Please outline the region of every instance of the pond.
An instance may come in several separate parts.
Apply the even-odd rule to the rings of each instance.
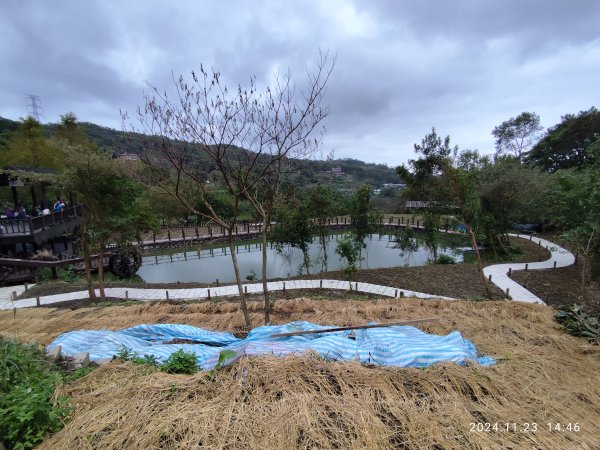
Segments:
[[[210,283],[217,279],[221,282],[234,282],[235,278],[229,248],[225,246],[213,246],[156,256],[144,256],[138,275],[145,281],[153,283],[190,282]],[[373,234],[364,241],[368,245],[363,251],[363,260],[360,268],[382,268],[400,266],[418,266],[427,264],[431,254],[423,245],[419,245],[418,249],[410,254],[401,255],[400,250],[394,247],[393,237],[383,234]],[[303,261],[301,250],[286,247],[281,254],[273,248],[268,249],[268,270],[269,278],[282,278],[298,275]],[[241,274],[243,278],[255,276],[260,279],[262,262],[261,245],[258,241],[241,241],[236,243],[236,250]],[[330,271],[343,268],[343,263],[335,252],[337,242],[344,234],[333,234],[328,236],[328,267]],[[458,262],[462,262],[463,258],[464,244],[452,241],[440,246],[439,253],[451,256]],[[310,246],[311,266],[311,274],[321,271],[321,254],[319,242],[316,238]]]

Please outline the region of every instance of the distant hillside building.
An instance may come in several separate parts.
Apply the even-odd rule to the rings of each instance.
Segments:
[[[406,208],[409,210],[413,210],[426,209],[429,205],[430,202],[426,201],[406,201]]]
[[[139,154],[123,152],[118,154],[117,154],[116,158],[118,159],[127,160],[140,160]]]
[[[339,166],[331,168],[331,172],[336,176],[342,176],[347,174],[343,172],[341,167]]]
[[[407,186],[403,183],[387,183],[382,185],[385,188],[394,188],[400,190],[404,189]]]

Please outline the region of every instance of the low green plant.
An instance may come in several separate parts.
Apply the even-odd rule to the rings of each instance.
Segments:
[[[232,350],[224,350],[219,353],[218,361],[213,370],[211,370],[207,373],[208,379],[214,380],[217,371],[223,367],[225,362],[230,359],[234,358],[238,354]]]
[[[192,353],[186,353],[182,348],[170,355],[168,359],[160,366],[160,371],[173,374],[191,374],[196,373],[199,369],[199,367],[196,355]]]
[[[73,382],[77,380],[86,376],[94,370],[95,368],[91,366],[87,366],[89,367],[82,367],[69,374],[64,376],[64,381],[67,383]]]
[[[525,253],[524,252],[521,246],[516,244],[513,244],[506,247],[506,248],[509,254],[515,256],[523,255]]]
[[[569,306],[563,306],[555,316],[558,322],[562,324],[566,331],[573,336],[582,337],[593,343],[600,344],[600,322],[599,317],[587,314],[581,306],[576,304]]]
[[[63,379],[57,366],[45,359],[42,350],[35,345],[18,343],[14,341],[0,341],[0,435],[4,443],[11,449],[29,449],[37,445],[47,433],[55,432],[61,429],[70,411],[69,400],[67,396],[54,397],[56,385]]]
[[[455,259],[451,256],[444,254],[440,254],[435,261],[435,264],[455,264]]]

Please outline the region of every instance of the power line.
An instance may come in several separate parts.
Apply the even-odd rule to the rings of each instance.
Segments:
[[[39,122],[40,120],[40,116],[43,115],[41,112],[43,108],[41,104],[41,99],[39,96],[31,94],[27,94],[27,108],[30,116],[34,118]]]

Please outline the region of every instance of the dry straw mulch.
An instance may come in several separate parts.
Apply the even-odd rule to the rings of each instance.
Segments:
[[[347,325],[361,324],[371,320],[384,321],[436,317],[441,321],[421,327],[426,331],[442,334],[457,329],[476,344],[480,351],[500,359],[496,367],[438,365],[424,370],[368,367],[352,362],[326,362],[313,355],[283,358],[265,357],[243,360],[218,372],[212,381],[204,372],[192,376],[170,375],[126,363],[113,362],[65,388],[76,408],[66,428],[48,439],[40,449],[262,448],[401,448],[405,449],[526,448],[598,448],[600,432],[600,351],[583,340],[566,335],[554,321],[552,308],[508,302],[452,302],[416,300],[324,301],[297,299],[277,302],[273,322],[280,323],[302,319],[324,324]],[[60,332],[82,328],[120,328],[141,323],[183,323],[229,331],[240,330],[243,321],[234,303],[185,305],[151,304],[70,310],[36,309],[0,313],[0,334],[48,344]],[[578,423],[580,431],[549,432],[546,423]],[[499,423],[499,431],[480,432],[471,431],[473,423]],[[255,325],[260,325],[260,303],[251,303]]]

